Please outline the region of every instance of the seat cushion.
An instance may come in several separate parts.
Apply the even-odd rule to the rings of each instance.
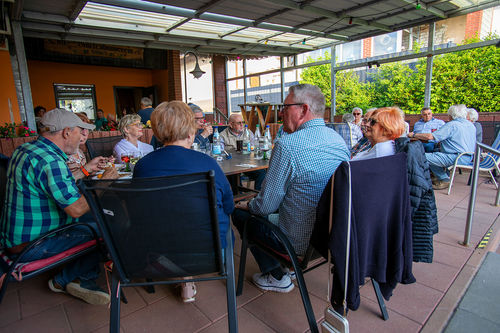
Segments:
[[[29,262],[18,263],[12,272],[13,277],[20,282],[22,279],[22,275],[31,272],[41,269],[57,262],[84,250],[91,247],[96,245],[96,240],[90,240],[90,241],[80,244],[65,251],[48,258],[41,259]],[[0,259],[8,266],[12,265],[13,261],[4,249],[0,249]]]

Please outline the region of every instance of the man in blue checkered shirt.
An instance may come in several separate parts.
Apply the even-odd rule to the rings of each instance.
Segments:
[[[21,145],[13,153],[7,172],[7,186],[4,212],[0,227],[0,234],[3,245],[12,257],[16,258],[30,242],[57,228],[71,223],[90,210],[86,200],[79,192],[72,174],[67,165],[68,155],[76,153],[80,143],[82,132],[94,129],[94,125],[85,123],[72,112],[61,109],[55,109],[46,113],[41,120],[41,135],[38,140]],[[49,281],[49,288],[55,292],[62,293],[66,292],[91,304],[108,304],[110,299],[108,294],[100,290],[94,282],[99,273],[99,255],[94,251],[66,265],[61,272]],[[87,227],[79,226],[48,238],[24,254],[23,263],[51,257],[93,239],[93,235]],[[118,178],[117,170],[113,168],[103,173],[103,178]]]
[[[247,230],[249,237],[260,240],[279,252],[285,252],[276,237],[265,229],[260,228],[258,223],[252,223],[251,214],[267,217],[285,233],[298,255],[303,255],[306,251],[315,221],[317,203],[329,179],[341,162],[349,160],[349,152],[343,139],[332,129],[326,127],[323,119],[325,108],[325,97],[318,87],[306,83],[290,87],[282,109],[283,129],[287,134],[276,141],[265,180],[260,193],[251,201],[242,201],[237,204],[233,217],[233,222],[240,231],[247,220]],[[281,269],[279,262],[257,248],[251,248],[252,252],[262,273],[258,273],[253,276],[253,281],[260,289],[281,292],[289,292],[294,288],[290,274]]]

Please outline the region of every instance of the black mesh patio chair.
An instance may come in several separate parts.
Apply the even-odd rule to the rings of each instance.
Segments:
[[[3,240],[0,241],[0,303],[1,303],[9,283],[15,281],[20,282],[37,276],[45,272],[70,262],[93,251],[100,250],[98,238],[96,231],[89,225],[84,223],[72,223],[49,232],[31,242],[17,255],[13,256],[4,248],[2,248]],[[82,225],[89,229],[89,234],[93,234],[93,239],[48,258],[25,262],[24,257],[31,249],[41,244],[44,240],[57,234]],[[0,211],[0,216],[2,215],[4,199],[5,197],[7,177],[6,173],[9,159],[4,156],[0,156],[0,196],[1,200]]]
[[[234,282],[233,249],[231,232],[227,233],[224,261],[220,242],[215,189],[214,171],[185,175],[125,180],[82,180],[79,184],[94,214],[113,262],[111,297],[110,332],[120,332],[120,303],[117,297],[121,287],[180,283],[187,282],[208,281],[224,279],[226,284],[229,332],[237,332],[236,302]]]
[[[311,332],[318,332],[318,328],[305,282],[303,274],[320,266],[327,262],[314,248],[310,243],[304,256],[299,257],[285,234],[275,225],[270,222],[265,218],[254,215],[244,223],[243,230],[240,235],[242,240],[240,258],[239,275],[236,295],[238,296],[242,294],[245,272],[247,249],[254,246],[257,247],[278,261],[284,266],[294,270],[296,275],[296,279],[299,289],[307,318]],[[248,237],[247,230],[248,223],[260,223],[273,232],[286,250],[286,254],[275,250],[261,241]]]
[[[112,155],[114,147],[122,138],[122,136],[118,135],[114,136],[95,138],[89,138],[85,144],[89,154],[91,160],[96,157],[101,156],[107,157]]]

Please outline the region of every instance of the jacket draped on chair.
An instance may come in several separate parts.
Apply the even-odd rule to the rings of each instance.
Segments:
[[[421,262],[432,263],[433,259],[433,235],[438,232],[438,226],[437,211],[430,173],[429,165],[425,157],[425,152],[422,143],[419,141],[410,142],[409,138],[400,138],[395,140],[397,152],[405,152],[407,155],[407,161],[409,188],[411,205],[411,213],[413,237],[413,262]]]

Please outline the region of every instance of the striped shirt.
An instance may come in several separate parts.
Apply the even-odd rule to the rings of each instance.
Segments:
[[[339,124],[336,124],[335,129],[344,140],[346,143],[349,149],[352,149],[361,138],[363,138],[363,134],[358,126],[352,123],[343,123]]]
[[[322,119],[313,119],[303,124],[294,132],[281,137],[275,144],[266,177],[263,183],[261,191],[249,204],[250,212],[257,215],[265,216],[279,211],[278,227],[286,234],[297,253],[301,255],[306,252],[316,217],[316,207],[322,193],[328,181],[340,163],[349,159],[349,152],[344,141],[334,130],[327,127]]]
[[[13,154],[7,172],[7,187],[5,207],[1,225],[1,237],[6,247],[12,247],[32,240],[60,226],[74,222],[73,218],[64,212],[64,208],[72,204],[80,198],[80,194],[73,177],[66,163],[68,157],[59,147],[46,138],[40,137],[35,141],[26,143],[18,147]]]

